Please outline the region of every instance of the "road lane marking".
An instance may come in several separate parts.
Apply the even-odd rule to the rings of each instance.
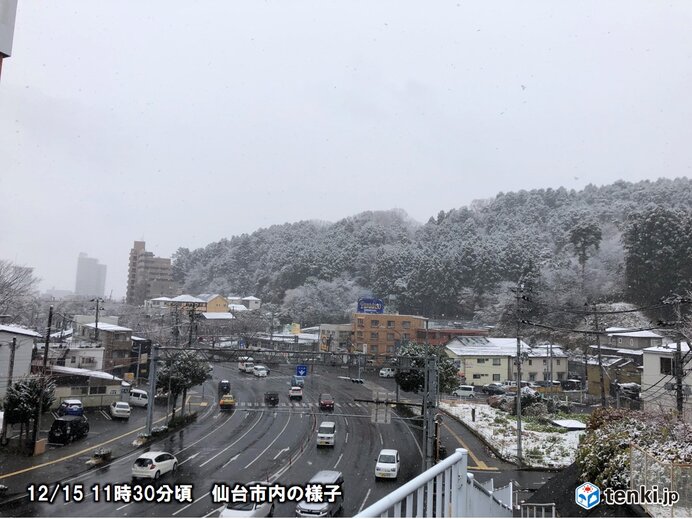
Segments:
[[[263,411],[262,411],[259,416],[257,420],[250,429],[249,429],[239,438],[234,442],[200,465],[198,467],[202,467],[232,447],[253,430],[256,425],[260,422],[262,417]]]
[[[199,452],[197,452],[183,461],[179,463],[179,466],[196,457],[201,453]]]
[[[291,450],[289,449],[291,448],[287,447],[278,452],[277,455],[272,459],[275,460],[283,453],[283,452]]]
[[[229,464],[237,459],[240,455],[240,453],[239,453],[234,456],[227,462],[221,467],[224,468]]]
[[[358,513],[360,513],[363,509],[366,502],[369,496],[372,489],[370,488],[369,488],[363,501],[359,509]]]
[[[345,443],[349,443],[348,442],[349,433],[347,431],[345,439]]]
[[[483,461],[478,458],[466,444],[463,439],[454,432],[447,424],[443,423],[443,427],[458,441],[460,445],[468,451],[469,455],[475,463],[477,468],[485,470],[489,468]]]
[[[290,422],[291,416],[289,413],[288,418],[288,419],[285,425],[279,434],[259,455],[244,467],[244,469],[246,469],[252,465],[258,459],[280,438]]]
[[[378,430],[381,444],[382,445],[384,444],[382,435],[383,434],[379,431]]]
[[[210,496],[211,495],[207,492],[192,502],[180,509],[172,513],[171,515],[174,516],[185,510],[194,504],[195,504],[201,500]]]
[[[343,456],[343,453],[341,453],[335,464],[333,468],[337,469],[336,468],[337,466],[341,460]]]

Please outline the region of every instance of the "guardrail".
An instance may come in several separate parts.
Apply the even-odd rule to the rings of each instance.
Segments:
[[[468,462],[468,451],[464,449],[456,449],[455,453],[449,456],[415,478],[360,512],[356,517],[512,517],[512,485],[493,491],[488,490],[475,480],[472,474],[467,472]]]

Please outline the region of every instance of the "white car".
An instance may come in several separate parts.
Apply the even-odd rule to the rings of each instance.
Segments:
[[[121,418],[127,420],[129,420],[131,413],[131,408],[129,402],[120,401],[118,402],[113,402],[110,406],[109,413],[112,418]]]
[[[298,386],[294,386],[289,389],[289,399],[291,400],[295,399],[302,400],[303,394],[302,388]]]
[[[136,459],[132,467],[132,479],[143,478],[148,478],[156,480],[165,473],[177,470],[178,461],[176,457],[167,452],[159,451],[151,451],[142,454]]]
[[[219,517],[272,517],[274,514],[274,502],[269,502],[256,503],[252,502],[242,502],[236,503],[228,502],[221,510]],[[249,489],[254,485],[260,484],[261,485],[268,486],[269,482],[261,482],[253,481],[245,485],[245,488]]]
[[[319,427],[317,431],[317,446],[335,446],[335,434],[336,426],[335,422],[322,422]]]
[[[475,390],[475,386],[464,385],[460,386],[452,392],[452,395],[462,398],[475,398],[476,396]]]
[[[390,367],[383,367],[385,368],[381,368],[379,372],[379,376],[383,378],[391,378],[395,377],[395,369]]]
[[[253,368],[253,375],[257,377],[267,377],[269,373],[269,369],[265,366],[261,365],[254,365]]]
[[[386,478],[396,479],[400,468],[400,460],[398,451],[393,449],[382,449],[376,461],[375,472],[375,479]]]

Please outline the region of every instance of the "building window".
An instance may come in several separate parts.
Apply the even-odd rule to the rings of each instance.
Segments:
[[[411,324],[410,321],[403,321],[402,323],[402,327],[405,329],[409,329]]]
[[[378,332],[371,332],[370,337],[371,340],[378,340]]]
[[[379,326],[379,320],[371,320],[370,326],[372,327],[370,328],[378,328]]]
[[[546,365],[547,364],[547,360],[545,359],[543,359],[543,365]]]
[[[481,378],[481,374],[473,374],[473,379],[479,379]]]
[[[71,356],[71,362],[73,365],[76,361],[76,356]]]
[[[395,321],[391,320],[388,320],[387,323],[387,328],[394,328],[395,326]]]
[[[478,358],[477,360],[477,364],[485,364],[486,359],[482,358]]]
[[[529,381],[535,381],[537,376],[537,373],[533,372],[530,372],[529,375]]]
[[[404,333],[402,336],[404,340],[408,340],[410,336],[409,335],[408,333]]]
[[[528,365],[531,366],[532,366],[532,359],[529,359],[528,361]]]
[[[618,344],[621,344],[622,342],[622,337],[618,337],[617,340]]]
[[[387,346],[387,352],[390,353],[394,353],[394,347],[392,346]]]
[[[357,326],[362,328],[363,326],[364,328],[364,319],[362,318],[358,318],[357,321]]]
[[[363,336],[363,331],[358,331],[357,333],[357,337],[360,338],[364,337]]]
[[[387,333],[387,340],[389,341],[393,341],[394,339],[394,334],[392,333]]]
[[[630,338],[630,346],[633,346],[634,344],[634,339],[632,338]]]
[[[71,387],[70,395],[84,395],[88,394],[88,390],[89,388],[85,386],[80,386],[82,387]]]
[[[565,373],[563,372],[558,372],[557,375],[557,379],[559,380],[563,380],[564,378]]]
[[[90,395],[97,394],[106,394],[106,386],[91,386],[93,387],[89,387],[89,393]]]
[[[660,373],[662,374],[669,375],[673,375],[673,362],[671,358],[661,358],[660,361]]]
[[[493,382],[500,382],[501,380],[501,375],[499,374],[493,374],[492,377]]]
[[[497,358],[493,358],[492,361],[493,359],[492,365],[495,366],[500,366],[501,364],[501,359]]]
[[[561,360],[559,359],[556,360],[556,365],[559,366],[560,366],[561,362]]]

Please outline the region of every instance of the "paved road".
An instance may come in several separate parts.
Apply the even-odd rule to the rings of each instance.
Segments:
[[[136,409],[130,422],[113,422],[95,412],[90,420],[93,424],[89,439],[61,449],[54,449],[44,457],[46,465],[37,470],[13,475],[0,466],[0,481],[11,486],[39,483],[69,482],[82,485],[87,498],[81,503],[66,502],[60,497],[52,504],[22,501],[0,509],[0,515],[45,517],[84,516],[92,517],[139,516],[203,517],[217,515],[221,505],[212,502],[209,491],[215,482],[232,484],[259,480],[286,485],[304,484],[320,469],[336,469],[344,474],[344,515],[352,516],[420,473],[422,455],[420,443],[421,432],[408,426],[409,422],[393,415],[390,423],[372,423],[369,405],[355,400],[372,398],[373,391],[395,391],[394,380],[379,378],[373,370],[364,374],[365,384],[353,384],[348,377],[358,376],[355,368],[314,366],[307,378],[302,402],[289,402],[288,391],[294,368],[287,366],[273,370],[268,378],[258,378],[239,372],[234,364],[219,363],[215,366],[214,378],[190,395],[190,406],[200,410],[199,421],[152,445],[148,449],[170,451],[178,458],[180,465],[175,474],[166,474],[156,485],[192,484],[194,503],[157,503],[95,502],[90,490],[95,485],[131,483],[131,464],[142,451],[128,447],[142,424],[144,410]],[[537,486],[546,474],[517,471],[513,465],[499,461],[462,425],[448,417],[441,426],[442,441],[451,453],[457,446],[469,449],[469,469],[481,482],[493,477],[497,486],[513,480],[523,487]],[[397,481],[374,481],[374,461],[381,448],[395,448],[400,450],[402,465]],[[84,464],[96,445],[112,438],[120,439],[111,443],[119,457],[107,466],[71,476],[84,470]],[[217,380],[230,379],[238,404],[234,412],[223,412],[217,406],[215,393]],[[315,440],[315,427],[327,420],[337,422],[336,446],[317,448]],[[320,411],[317,403],[320,392],[330,392],[337,403],[333,412]],[[280,392],[279,407],[264,406],[263,394],[269,390]],[[293,516],[296,503],[276,504],[276,516]],[[400,398],[419,401],[421,396],[402,392]],[[78,453],[61,461],[61,452]],[[209,405],[201,407],[203,393]]]

